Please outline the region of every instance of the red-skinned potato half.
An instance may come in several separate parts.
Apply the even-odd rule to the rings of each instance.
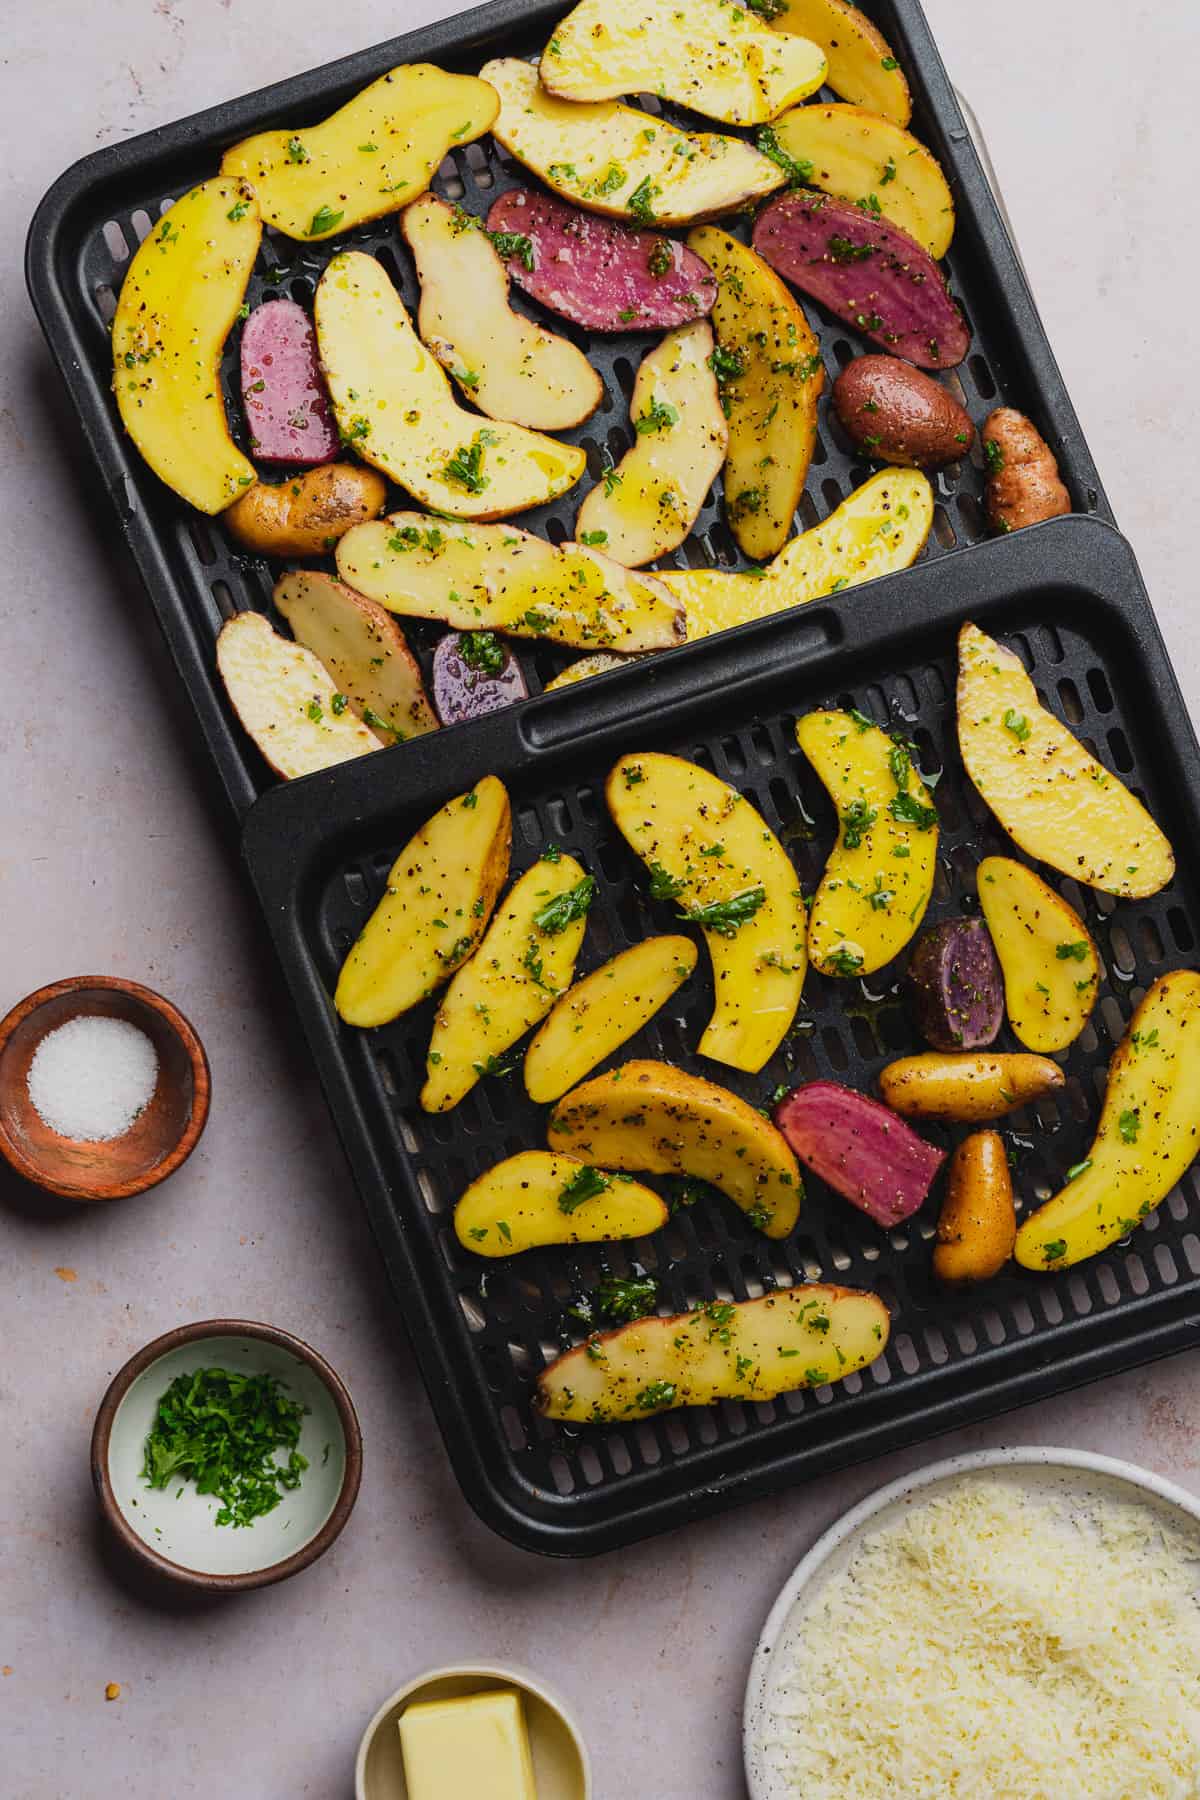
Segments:
[[[816,1081],[796,1089],[775,1108],[774,1119],[799,1161],[883,1228],[894,1227],[917,1211],[925,1200],[945,1158],[945,1152],[926,1142],[890,1109],[848,1088],[829,1081]]]

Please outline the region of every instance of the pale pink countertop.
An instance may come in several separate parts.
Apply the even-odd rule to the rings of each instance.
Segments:
[[[86,152],[453,10],[435,0],[317,5],[311,0],[47,0],[10,18],[0,68],[8,254],[0,271],[0,564],[3,574],[5,724],[0,809],[0,1012],[37,984],[79,971],[124,973],[164,990],[193,1018],[213,1059],[214,1105],[208,1132],[190,1165],[154,1198],[91,1211],[0,1204],[0,1545],[0,1788],[10,1800],[179,1800],[218,1793],[236,1800],[347,1799],[358,1733],[381,1698],[426,1664],[476,1656],[511,1657],[552,1678],[579,1709],[595,1759],[599,1800],[638,1788],[663,1800],[735,1800],[741,1793],[739,1710],[749,1654],[775,1592],[816,1533],[863,1493],[902,1470],[955,1450],[1017,1441],[1074,1445],[1139,1460],[1200,1493],[1200,1423],[1194,1354],[1120,1378],[597,1562],[556,1565],[510,1549],[476,1521],[459,1497],[400,1331],[368,1232],[245,890],[201,793],[185,704],[100,502],[83,489],[72,427],[23,290],[19,244],[36,200],[64,166]],[[926,0],[951,75],[973,103],[988,136],[1046,324],[1120,522],[1135,544],[1188,697],[1200,699],[1200,648],[1194,630],[1196,510],[1188,404],[1195,396],[1197,247],[1186,209],[1196,100],[1179,73],[1200,63],[1200,18],[1188,9],[1097,0],[1086,10],[1034,1]],[[146,1602],[116,1580],[102,1552],[88,1475],[88,1430],[108,1377],[146,1339],[183,1320],[220,1314],[267,1318],[327,1353],[353,1390],[367,1441],[359,1509],[334,1552],[289,1585],[190,1610]]]

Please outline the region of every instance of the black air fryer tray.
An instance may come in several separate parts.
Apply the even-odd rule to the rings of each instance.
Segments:
[[[603,778],[618,754],[658,748],[692,758],[732,783],[767,816],[812,892],[836,832],[831,807],[794,742],[794,718],[818,704],[853,705],[914,741],[936,788],[944,836],[930,922],[975,907],[974,871],[982,855],[1012,848],[965,779],[957,753],[953,702],[956,628],[970,617],[1019,651],[1046,701],[1146,802],[1185,857],[1173,886],[1147,902],[1121,903],[1060,881],[1099,944],[1105,971],[1094,1019],[1066,1057],[1066,1094],[1008,1122],[1022,1203],[1047,1196],[1089,1145],[1105,1068],[1137,999],[1157,975],[1194,957],[1200,910],[1190,849],[1200,838],[1200,759],[1132,554],[1112,526],[1064,519],[862,588],[848,603],[821,602],[493,716],[475,727],[355,762],[268,793],[248,815],[243,846],[335,1118],[365,1200],[461,1484],[493,1527],[531,1548],[564,1554],[598,1551],[1163,1354],[1194,1341],[1200,1264],[1200,1199],[1192,1175],[1132,1239],[1076,1270],[1037,1277],[1014,1270],[966,1297],[946,1297],[930,1277],[936,1205],[887,1234],[812,1179],[796,1234],[774,1245],[719,1197],[678,1211],[665,1230],[637,1245],[548,1250],[487,1264],[459,1247],[450,1223],[454,1201],[472,1179],[502,1157],[544,1143],[545,1111],[526,1099],[519,1074],[483,1080],[452,1114],[429,1117],[417,1105],[433,1002],[386,1028],[363,1033],[341,1025],[329,1001],[341,959],[383,891],[390,862],[427,814],[489,772],[501,772],[514,802],[514,874],[533,864],[547,840],[573,852],[597,878],[580,973],[674,920],[673,906],[647,902],[645,876],[604,811]],[[569,1429],[543,1422],[530,1406],[534,1375],[558,1349],[586,1334],[569,1309],[605,1270],[625,1274],[635,1262],[661,1279],[664,1311],[818,1278],[876,1290],[892,1308],[893,1338],[876,1366],[838,1386],[758,1404],[728,1403],[610,1429]],[[829,1077],[866,1090],[891,1056],[920,1047],[889,977],[841,983],[810,973],[796,1026],[760,1076],[745,1076],[693,1056],[712,996],[704,974],[618,1054],[680,1062],[763,1104],[778,1084]]]
[[[120,427],[112,394],[108,327],[130,254],[173,199],[216,170],[223,149],[247,134],[270,127],[305,125],[335,109],[368,81],[400,62],[427,59],[471,73],[493,54],[536,55],[571,0],[501,0],[91,156],[70,169],[48,193],[31,224],[26,273],[36,309],[199,719],[226,794],[240,816],[273,779],[233,716],[215,671],[214,642],[223,620],[248,607],[269,612],[274,572],[267,562],[236,552],[219,521],[207,521],[180,501],[146,468]],[[968,360],[941,378],[980,424],[994,405],[1010,403],[1029,413],[1054,447],[1077,511],[1112,518],[1025,280],[917,0],[867,0],[866,8],[894,45],[914,91],[914,130],[937,154],[954,189],[959,223],[946,269],[975,333]],[[597,415],[564,437],[586,446],[590,470],[581,487],[553,506],[523,514],[519,523],[559,541],[571,535],[578,499],[600,472],[602,448],[619,458],[629,442],[627,402],[637,363],[655,339],[647,334],[594,337],[567,326],[605,379],[606,396]],[[349,243],[378,254],[413,309],[419,296],[412,264],[394,216],[317,245],[296,244],[268,230],[247,299],[286,294],[309,304],[322,267],[334,251]],[[981,461],[977,445],[972,459],[934,477],[938,503],[925,560],[978,543],[984,534]],[[815,456],[796,522],[801,531],[823,518],[872,473],[830,417],[826,400]],[[433,186],[480,216],[503,188],[532,180],[489,140],[453,151]],[[672,562],[740,566],[741,559],[723,521],[719,482],[688,545]],[[805,307],[821,341],[828,382],[863,348],[815,305]],[[571,657],[544,645],[521,651],[531,694]],[[243,443],[236,331],[227,347],[223,377],[230,418]],[[418,624],[405,628],[426,666],[439,629]],[[642,105],[695,125],[696,119],[649,97]],[[514,291],[514,304],[537,315],[536,306]]]

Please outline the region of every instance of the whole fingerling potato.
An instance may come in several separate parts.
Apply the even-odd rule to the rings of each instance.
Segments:
[[[984,503],[991,529],[1005,533],[1072,512],[1072,504],[1068,491],[1061,480],[1055,456],[1030,420],[1016,409],[1002,408],[993,411],[983,426],[982,439],[987,477]]]
[[[866,355],[853,360],[839,376],[831,393],[838,418],[853,441],[873,458],[895,465],[931,468],[965,458],[974,442],[975,430],[969,415],[945,388],[913,365],[888,355]]]
[[[354,526],[375,518],[382,511],[386,496],[386,483],[376,472],[347,463],[334,463],[314,468],[276,485],[259,482],[224,513],[232,534],[240,546],[260,554],[278,557],[321,555],[329,550]]]
[[[1007,1155],[1002,1138],[994,1131],[981,1131],[965,1139],[956,1150],[949,1167],[946,1194],[937,1227],[937,1241],[933,1255],[933,1270],[939,1281],[948,1286],[960,1286],[992,1278],[1001,1270],[1012,1254],[1016,1233],[1015,1205]]]
[[[902,1058],[886,1066],[879,1077],[881,1095],[885,1104],[906,1117],[981,1123],[993,1120],[1064,1087],[1063,1069],[1046,1057],[1025,1053],[951,1053],[927,1052]]]

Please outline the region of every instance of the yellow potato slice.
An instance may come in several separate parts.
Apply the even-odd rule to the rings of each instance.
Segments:
[[[643,224],[683,225],[729,213],[782,187],[787,177],[779,167],[745,141],[716,134],[681,131],[662,118],[613,101],[585,104],[555,98],[540,85],[536,69],[521,60],[508,58],[488,62],[480,74],[500,95],[502,107],[492,133],[508,152],[562,197],[593,211]]]
[[[456,796],[429,819],[408,842],[390,870],[385,892],[343,963],[334,997],[335,1009],[346,1022],[365,1029],[383,1024],[416,1006],[450,978],[474,950],[483,935],[508,872],[511,840],[511,810],[507,790],[497,778],[488,775],[464,795]]]
[[[571,102],[594,102],[617,98],[653,87],[658,96],[725,123],[741,126],[765,122],[814,93],[825,80],[826,60],[822,49],[802,37],[775,33],[753,10],[724,0],[653,0],[582,0],[557,27],[540,60],[540,79],[545,90]]]
[[[443,1112],[455,1107],[483,1075],[498,1073],[502,1056],[549,1012],[559,994],[569,986],[583,938],[594,882],[571,856],[559,852],[553,860],[540,860],[516,882],[496,914],[474,957],[457,972],[436,1014],[427,1060],[427,1078],[421,1094],[421,1107],[428,1112]]]
[[[872,476],[820,525],[792,539],[762,574],[742,574],[719,570],[665,572],[658,576],[673,596],[686,607],[686,634],[690,641],[832,595],[912,565],[925,547],[933,517],[933,493],[927,476],[916,470],[889,469]]]
[[[239,720],[275,772],[287,779],[308,774],[380,748],[380,741],[349,708],[339,709],[335,703],[340,697],[328,670],[310,650],[277,634],[262,614],[246,611],[228,620],[217,637],[216,661],[229,698]]]
[[[545,685],[544,692],[554,691],[567,687],[592,676],[607,673],[639,659],[637,656],[620,656],[602,652],[581,658],[564,669]]]
[[[805,715],[796,725],[797,741],[819,776],[838,813],[839,831],[809,916],[808,953],[812,965],[825,975],[850,977],[872,973],[893,960],[917,930],[931,897],[936,868],[939,833],[933,798],[905,748],[861,715],[823,710]]]
[[[902,127],[908,125],[913,107],[907,80],[886,39],[862,11],[847,0],[790,0],[773,25],[782,32],[797,32],[822,46],[827,58],[826,84],[841,98],[867,108]]]
[[[938,260],[946,255],[954,234],[955,214],[952,193],[938,161],[911,133],[861,106],[838,103],[791,109],[774,123],[776,139],[789,156],[804,166],[806,184],[841,198],[865,203],[904,230]]]
[[[1005,856],[992,856],[980,863],[977,873],[979,901],[1003,972],[1007,1017],[1015,1035],[1030,1051],[1050,1055],[1066,1049],[1082,1033],[1097,999],[1100,968],[1098,952],[1085,924],[1072,907],[1031,869]]]
[[[420,669],[398,624],[383,608],[327,575],[316,571],[297,570],[277,581],[273,596],[276,608],[291,626],[294,638],[318,657],[339,688],[333,703],[340,713],[348,705],[385,745],[437,730],[439,723],[426,694]]]
[[[884,1067],[879,1076],[880,1092],[885,1104],[904,1117],[986,1123],[1062,1089],[1066,1083],[1062,1069],[1048,1058],[1022,1053],[960,1052],[929,1051],[898,1059]]]
[[[542,1151],[520,1153],[500,1163],[471,1184],[455,1207],[454,1228],[460,1244],[479,1255],[498,1259],[540,1246],[614,1241],[649,1236],[667,1224],[668,1208],[660,1196],[625,1174],[608,1174],[570,1157]]]
[[[384,521],[353,529],[337,545],[338,570],[344,581],[394,613],[439,620],[458,630],[489,629],[581,648],[642,652],[673,647],[683,640],[684,611],[657,576],[628,571],[598,551],[569,541],[559,547],[512,526],[462,525],[416,513],[396,513]]]
[[[126,272],[112,325],[113,385],[122,422],[149,467],[173,490],[203,513],[219,514],[256,481],[255,467],[234,444],[228,426],[218,372],[224,342],[239,312],[261,239],[261,223],[255,195],[239,180],[218,178],[204,182],[181,197],[144,239]]]
[[[546,1417],[583,1424],[603,1424],[647,1417],[681,1406],[712,1405],[723,1399],[763,1401],[797,1389],[832,1384],[877,1360],[890,1335],[888,1308],[873,1294],[827,1285],[805,1285],[740,1303],[712,1301],[687,1314],[647,1318],[597,1336],[554,1360],[538,1377],[537,1404]]]
[[[781,279],[753,250],[715,226],[702,226],[690,233],[687,245],[709,265],[720,284],[712,318],[717,341],[716,363],[722,404],[729,423],[724,479],[726,515],[736,540],[745,555],[758,561],[777,555],[788,539],[816,443],[818,401],[825,383],[819,344],[801,308]]]
[[[549,1146],[601,1167],[694,1177],[718,1188],[745,1212],[750,1222],[772,1239],[786,1238],[795,1227],[804,1191],[799,1166],[785,1138],[766,1118],[737,1095],[663,1062],[631,1061],[580,1086],[558,1102],[547,1124]]]
[[[1105,1097],[1097,1132],[1087,1158],[1060,1193],[1034,1212],[1018,1230],[1015,1253],[1018,1264],[1028,1269],[1063,1269],[1094,1255],[1129,1233],[1164,1200],[1192,1163],[1200,1147],[1200,974],[1177,970],[1157,980],[1138,1007],[1110,1065]]]
[[[686,540],[725,458],[728,430],[712,366],[714,339],[708,320],[697,320],[667,333],[641,363],[631,392],[630,415],[636,432],[634,444],[613,471],[586,496],[576,521],[576,539],[601,545],[608,556],[627,567],[639,567],[676,548]]]
[[[698,953],[692,940],[679,936],[655,936],[631,947],[577,982],[558,1001],[527,1049],[523,1075],[530,1098],[539,1104],[553,1103],[640,1030],[667,1002],[694,970]]]
[[[498,115],[499,99],[486,83],[474,77],[449,73],[429,64],[411,64],[390,70],[320,124],[297,131],[280,130],[261,133],[232,146],[222,158],[222,172],[248,178],[258,195],[264,220],[293,239],[316,241],[393,212],[420,196],[450,149],[483,136]]]
[[[806,967],[806,915],[796,871],[783,848],[758,811],[733,788],[695,763],[660,753],[623,756],[607,778],[606,800],[615,824],[651,873],[651,896],[677,900],[682,914],[702,927],[712,963],[715,1009],[698,1045],[699,1054],[751,1073],[762,1069],[789,1030],[800,1002]]]
[[[1149,897],[1172,880],[1176,864],[1171,845],[1142,805],[1113,773],[1105,769],[1057,718],[1041,706],[1034,686],[1018,657],[970,623],[960,629],[957,704],[959,746],[968,775],[1003,828],[1026,854],[1089,886],[1125,898]]]
[[[454,516],[481,519],[500,518],[552,500],[577,482],[586,464],[584,451],[515,425],[484,420],[458,406],[446,374],[416,334],[402,300],[379,261],[362,252],[345,252],[331,259],[318,284],[314,311],[320,356],[339,430],[359,455],[427,505]]]
[[[403,211],[401,226],[415,259],[421,292],[417,326],[422,340],[484,415],[543,431],[565,430],[580,423],[596,409],[604,394],[603,382],[581,350],[568,340],[549,331],[509,307],[509,274],[491,241],[472,216],[428,194]]]

